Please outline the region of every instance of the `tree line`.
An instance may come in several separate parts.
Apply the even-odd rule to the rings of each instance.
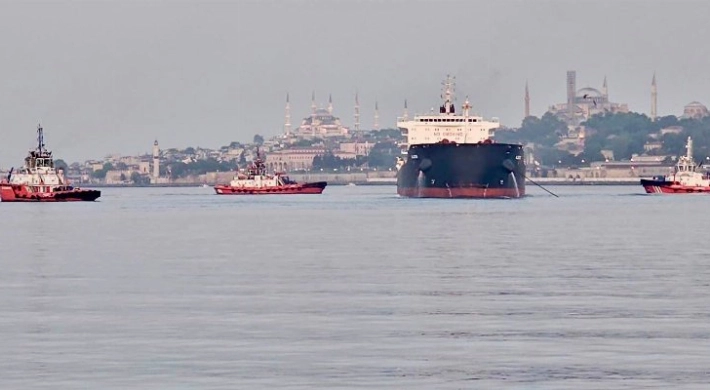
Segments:
[[[694,155],[697,160],[710,156],[710,117],[696,119],[671,116],[661,117],[654,121],[646,115],[637,113],[607,113],[594,115],[580,125],[585,128],[584,151],[576,156],[566,151],[558,150],[555,145],[570,134],[567,125],[551,113],[546,113],[541,118],[533,117],[525,118],[518,129],[501,129],[496,132],[495,139],[499,142],[511,142],[525,144],[534,144],[536,159],[543,165],[564,165],[586,165],[594,161],[605,161],[602,150],[612,150],[615,160],[629,160],[634,154],[665,155],[677,156],[685,153],[686,137],[691,136],[694,142]],[[647,152],[643,146],[648,142],[659,142],[662,147]],[[674,126],[682,128],[679,134],[671,132],[661,136],[660,130]]]

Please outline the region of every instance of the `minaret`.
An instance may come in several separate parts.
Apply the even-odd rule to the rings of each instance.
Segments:
[[[524,99],[525,103],[525,107],[524,118],[528,118],[530,115],[530,99],[529,94],[528,83],[526,80],[525,91],[525,95]]]
[[[607,79],[605,75],[603,82],[602,89],[602,95],[606,103],[608,100],[608,94]]]
[[[290,111],[290,103],[289,94],[287,93],[286,97],[285,114],[284,131],[285,135],[290,135],[291,133]]]
[[[312,94],[312,105],[311,103],[312,114],[315,114],[317,109],[317,106],[315,100],[315,91],[313,91]]]
[[[379,114],[378,103],[376,100],[375,105],[374,121],[373,130],[379,130]]]
[[[576,110],[576,73],[573,69],[572,71],[567,71],[567,116],[570,121],[574,121]]]
[[[154,184],[158,182],[159,174],[160,170],[159,169],[159,145],[157,139],[154,141],[152,153],[153,155],[153,164],[152,181]]]
[[[406,98],[404,101],[404,106],[403,117],[403,121],[407,121],[409,120],[408,115],[408,106]]]
[[[657,88],[655,72],[654,72],[652,80],[651,89],[651,120],[654,121],[657,119]]]
[[[329,94],[329,99],[328,111],[332,116],[333,110],[332,95]]]
[[[357,131],[356,132],[360,130],[360,109],[358,95],[357,91],[355,96],[354,117],[354,131]]]

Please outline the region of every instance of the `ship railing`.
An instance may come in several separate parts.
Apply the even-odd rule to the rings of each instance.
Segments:
[[[449,114],[445,114],[436,112],[430,112],[428,113],[417,113],[413,115],[406,117],[397,117],[397,122],[404,122],[413,121],[417,122],[417,118],[424,118],[429,117],[435,119],[439,119],[443,116],[453,116],[460,117],[464,116],[463,114],[458,112]],[[476,122],[487,122],[500,123],[499,117],[494,117],[487,119],[480,115],[473,114],[469,114],[468,118],[476,119]]]

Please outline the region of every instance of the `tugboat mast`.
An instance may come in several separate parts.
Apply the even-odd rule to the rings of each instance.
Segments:
[[[37,150],[40,155],[46,152],[44,141],[43,133],[43,129],[41,125],[42,124],[38,124],[37,131],[37,137],[38,143]]]
[[[686,147],[687,151],[687,156],[688,160],[692,160],[693,158],[693,154],[692,156],[693,150],[692,152],[693,146],[693,142],[691,137],[689,136],[687,139],[687,143]]]

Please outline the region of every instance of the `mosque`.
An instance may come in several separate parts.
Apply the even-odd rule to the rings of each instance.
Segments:
[[[699,102],[693,101],[684,107],[684,112],[681,118],[688,119],[700,119],[705,117],[710,116],[710,112],[706,106]]]
[[[327,108],[320,108],[316,105],[315,92],[312,93],[311,114],[303,119],[300,125],[296,128],[292,129],[290,109],[290,104],[289,95],[287,94],[286,99],[284,129],[283,138],[315,138],[344,137],[349,138],[360,133],[360,107],[358,93],[355,94],[354,119],[354,127],[351,129],[342,124],[340,118],[333,115],[333,101],[330,95]],[[372,130],[380,130],[378,101],[375,101],[374,114],[374,122],[372,126]]]
[[[567,102],[553,105],[549,107],[548,112],[552,113],[571,127],[576,127],[581,123],[596,114],[605,113],[629,113],[628,103],[614,103],[609,100],[608,90],[606,76],[604,79],[601,91],[590,86],[576,90],[576,71],[567,71]],[[655,75],[654,77],[653,85],[655,85]]]
[[[312,95],[311,114],[303,119],[300,125],[292,131],[290,121],[290,106],[288,94],[286,104],[286,119],[284,127],[284,132],[286,136],[295,136],[301,138],[317,138],[340,137],[348,136],[350,129],[342,124],[339,118],[333,115],[333,105],[332,96],[329,97],[329,101],[327,109],[316,107],[315,92]]]

